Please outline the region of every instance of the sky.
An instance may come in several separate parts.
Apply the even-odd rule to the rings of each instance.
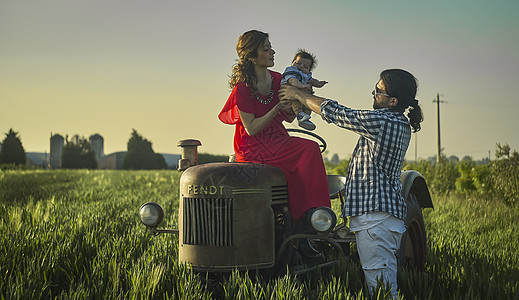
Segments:
[[[290,63],[298,48],[304,48],[316,55],[318,64],[312,73],[316,79],[329,81],[325,87],[315,90],[317,95],[335,100],[351,108],[370,109],[373,101],[371,93],[381,71],[390,68],[403,68],[420,80],[417,97],[424,112],[423,130],[413,135],[407,155],[409,160],[434,156],[437,151],[437,104],[432,102],[439,94],[441,143],[445,155],[470,156],[476,159],[494,157],[497,143],[510,145],[512,149],[519,150],[519,1],[440,0],[434,1],[265,0],[261,1],[95,0],[0,0],[0,139],[12,128],[18,132],[26,152],[49,152],[51,134],[90,136],[97,133],[104,137],[104,154],[125,150],[133,128],[152,143],[156,153],[181,153],[176,143],[183,139],[199,139],[202,143],[200,153],[232,154],[234,128],[219,121],[217,116],[230,94],[228,80],[237,57],[235,48],[238,37],[244,32],[253,29],[268,32],[276,53],[274,71],[282,72]],[[337,153],[341,159],[349,157],[358,138],[355,134],[325,122],[316,114],[311,115],[317,127],[314,132],[326,140],[328,146],[327,157]],[[285,127],[298,128],[295,122]]]

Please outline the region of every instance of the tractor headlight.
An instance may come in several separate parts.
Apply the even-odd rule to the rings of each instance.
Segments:
[[[162,220],[164,215],[163,210],[160,205],[154,202],[146,202],[148,203],[143,204],[139,210],[139,217],[142,223],[148,227],[156,228],[158,225]]]
[[[319,232],[328,232],[334,228],[336,224],[336,216],[334,212],[330,208],[326,207],[318,207],[311,213],[310,218],[310,223],[315,230]]]

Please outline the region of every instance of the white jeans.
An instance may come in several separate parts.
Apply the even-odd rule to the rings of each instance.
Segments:
[[[356,231],[356,242],[361,264],[364,272],[366,281],[370,295],[372,295],[372,289],[375,289],[377,285],[377,278],[383,277],[385,283],[390,283],[392,290],[392,297],[396,299],[398,295],[397,276],[397,261],[396,254],[399,249],[403,232],[398,232],[402,230],[395,230],[393,225],[396,218],[392,220],[386,219],[381,223],[371,228],[363,230]]]

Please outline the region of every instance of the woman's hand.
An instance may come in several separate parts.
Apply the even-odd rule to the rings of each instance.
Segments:
[[[287,111],[291,110],[291,101],[287,100],[280,100],[280,102],[274,107],[279,111]]]
[[[277,104],[269,111],[264,115],[260,117],[256,118],[253,113],[249,113],[243,112],[239,110],[240,117],[246,131],[248,135],[253,136],[260,132],[266,125],[279,114],[281,110],[287,111],[291,111],[291,105],[289,99],[281,101]]]
[[[294,120],[295,116],[295,115],[292,109],[292,101],[286,100],[280,100],[280,102],[273,108],[279,112],[280,111],[284,111],[285,113],[285,121],[290,122],[290,123]]]

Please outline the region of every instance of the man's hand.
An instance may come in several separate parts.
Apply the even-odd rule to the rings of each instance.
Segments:
[[[297,88],[290,86],[286,85],[282,85],[279,91],[279,98],[282,100],[296,100],[300,102],[304,105],[309,108],[316,113],[320,115],[320,105],[325,99],[321,97],[311,95]]]
[[[301,90],[298,88],[292,86],[286,85],[282,85],[280,88],[279,92],[279,96],[280,100],[298,100],[297,95],[299,93],[301,93]]]

